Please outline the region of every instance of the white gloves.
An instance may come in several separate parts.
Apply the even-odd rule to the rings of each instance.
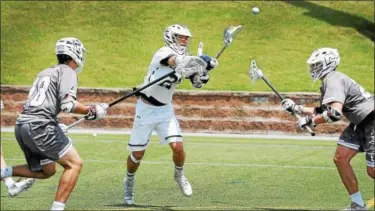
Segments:
[[[200,42],[199,45],[197,53],[198,56],[204,60],[207,64],[206,70],[209,71],[215,69],[219,64],[219,63],[217,59],[213,57],[211,57],[205,54],[203,54],[203,42]]]
[[[107,110],[109,107],[109,105],[105,103],[99,103],[101,104],[94,105],[90,105],[89,107],[89,111],[87,115],[85,117],[86,120],[95,120],[104,118],[106,116]]]
[[[305,129],[306,126],[315,127],[316,125],[313,121],[313,116],[304,116],[306,117],[302,117],[298,120],[297,124],[299,128],[304,129]]]
[[[202,88],[204,84],[206,84],[208,81],[210,76],[209,75],[209,74],[202,75],[202,76],[197,74],[190,76],[190,80],[192,84],[195,88]]]
[[[290,99],[283,99],[281,103],[283,108],[287,111],[291,113],[294,113],[301,114],[304,107],[301,105],[296,105],[294,101]]]
[[[1,112],[4,108],[4,105],[2,99],[1,102]]]
[[[176,66],[175,71],[182,76],[182,77],[187,78],[196,73],[200,75],[204,75],[207,71],[207,69],[206,71],[207,63],[201,58],[197,56],[185,56],[179,55],[178,57],[177,55],[175,60]]]

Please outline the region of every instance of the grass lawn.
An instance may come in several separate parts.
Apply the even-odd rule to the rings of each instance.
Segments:
[[[336,145],[334,141],[318,141],[251,139],[241,139],[197,137],[184,137],[187,156],[185,167],[187,176],[193,186],[193,196],[188,198],[183,196],[173,179],[173,164],[171,160],[171,153],[168,146],[159,145],[156,136],[152,139],[144,159],[136,175],[136,185],[135,189],[136,205],[131,207],[123,206],[123,191],[122,184],[125,173],[125,160],[128,154],[126,147],[129,137],[125,135],[99,135],[95,138],[90,135],[71,135],[75,146],[78,150],[84,162],[84,167],[77,185],[67,204],[67,210],[132,210],[136,209],[145,210],[252,210],[261,209],[336,210],[344,208],[349,202],[349,198],[340,179],[332,160]],[[1,210],[34,210],[49,209],[53,200],[62,168],[58,167],[57,174],[48,180],[38,180],[31,189],[15,198],[7,197],[5,188],[1,187]],[[374,198],[374,183],[366,174],[366,166],[363,154],[359,154],[352,162],[359,181],[361,193],[367,201]],[[16,142],[12,133],[1,133],[2,144],[8,165],[20,164],[24,162],[23,156]]]
[[[211,81],[203,88],[208,90],[259,91],[270,91],[266,84],[261,82],[251,85],[247,73],[251,58],[255,58],[263,72],[279,91],[288,92],[302,91],[317,92],[319,85],[313,86],[308,74],[305,62],[313,50],[327,46],[339,49],[341,57],[340,71],[348,74],[372,93],[374,92],[374,42],[371,38],[375,35],[374,13],[374,3],[370,1],[319,1],[303,2],[293,1],[287,2],[273,1],[114,1],[1,1],[1,84],[30,85],[38,71],[56,63],[54,48],[56,40],[62,37],[75,36],[82,40],[88,51],[85,69],[79,78],[81,87],[134,87],[142,82],[154,52],[163,45],[162,35],[165,27],[174,23],[185,23],[192,32],[194,37],[190,47],[191,51],[195,54],[199,41],[204,41],[206,53],[213,56],[220,50],[223,44],[222,35],[226,26],[242,24],[244,28],[220,59],[220,66],[212,74]],[[189,82],[179,85],[179,89],[194,89]],[[254,6],[260,7],[259,15],[253,15],[250,10]]]

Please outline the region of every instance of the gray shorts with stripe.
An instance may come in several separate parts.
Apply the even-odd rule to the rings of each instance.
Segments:
[[[15,135],[19,145],[23,152],[30,169],[30,170],[34,171],[38,171],[42,170],[42,166],[57,160],[64,156],[72,147],[72,141],[68,138],[57,124],[53,122],[27,122],[29,123],[17,124],[15,127]]]
[[[365,152],[367,166],[371,167],[375,167],[375,146],[374,129],[375,123],[374,112],[371,112],[359,125],[349,124],[344,130],[339,139],[338,144],[346,147],[350,148],[359,152]]]

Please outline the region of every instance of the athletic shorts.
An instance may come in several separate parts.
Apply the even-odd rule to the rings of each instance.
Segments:
[[[130,140],[128,144],[128,151],[142,151],[146,149],[149,143],[150,136],[154,130],[157,133],[160,139],[160,144],[167,144],[173,142],[182,142],[182,137],[181,132],[178,121],[174,113],[174,110],[172,104],[168,104],[164,106],[155,106],[144,103],[139,99],[136,105],[136,110]]]
[[[371,167],[375,167],[375,148],[374,150],[375,145],[374,130],[375,123],[374,112],[371,112],[360,124],[356,125],[351,123],[347,126],[341,135],[339,139],[338,144],[360,152],[365,152],[367,166]]]
[[[35,123],[28,122],[30,123],[17,124],[15,127],[15,135],[19,145],[23,152],[27,162],[31,171],[38,171],[42,170],[42,166],[50,163],[59,159],[65,155],[72,147],[72,143],[70,139],[66,136],[59,126],[52,122],[33,122]]]

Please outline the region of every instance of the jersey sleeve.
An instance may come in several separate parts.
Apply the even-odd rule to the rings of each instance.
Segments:
[[[322,105],[326,105],[332,102],[339,102],[343,104],[344,104],[345,100],[345,86],[344,82],[341,77],[332,77],[328,79],[328,80],[324,82],[323,87],[323,93],[324,93],[322,97]]]
[[[58,92],[59,98],[60,100],[64,99],[67,95],[69,95],[73,98],[76,99],[77,85],[77,76],[75,72],[71,70],[66,69],[62,69],[61,74],[59,80],[59,87]]]
[[[173,55],[175,55],[175,53],[169,48],[167,48],[165,47],[160,49],[155,53],[152,63],[159,64],[161,64],[161,61]]]

